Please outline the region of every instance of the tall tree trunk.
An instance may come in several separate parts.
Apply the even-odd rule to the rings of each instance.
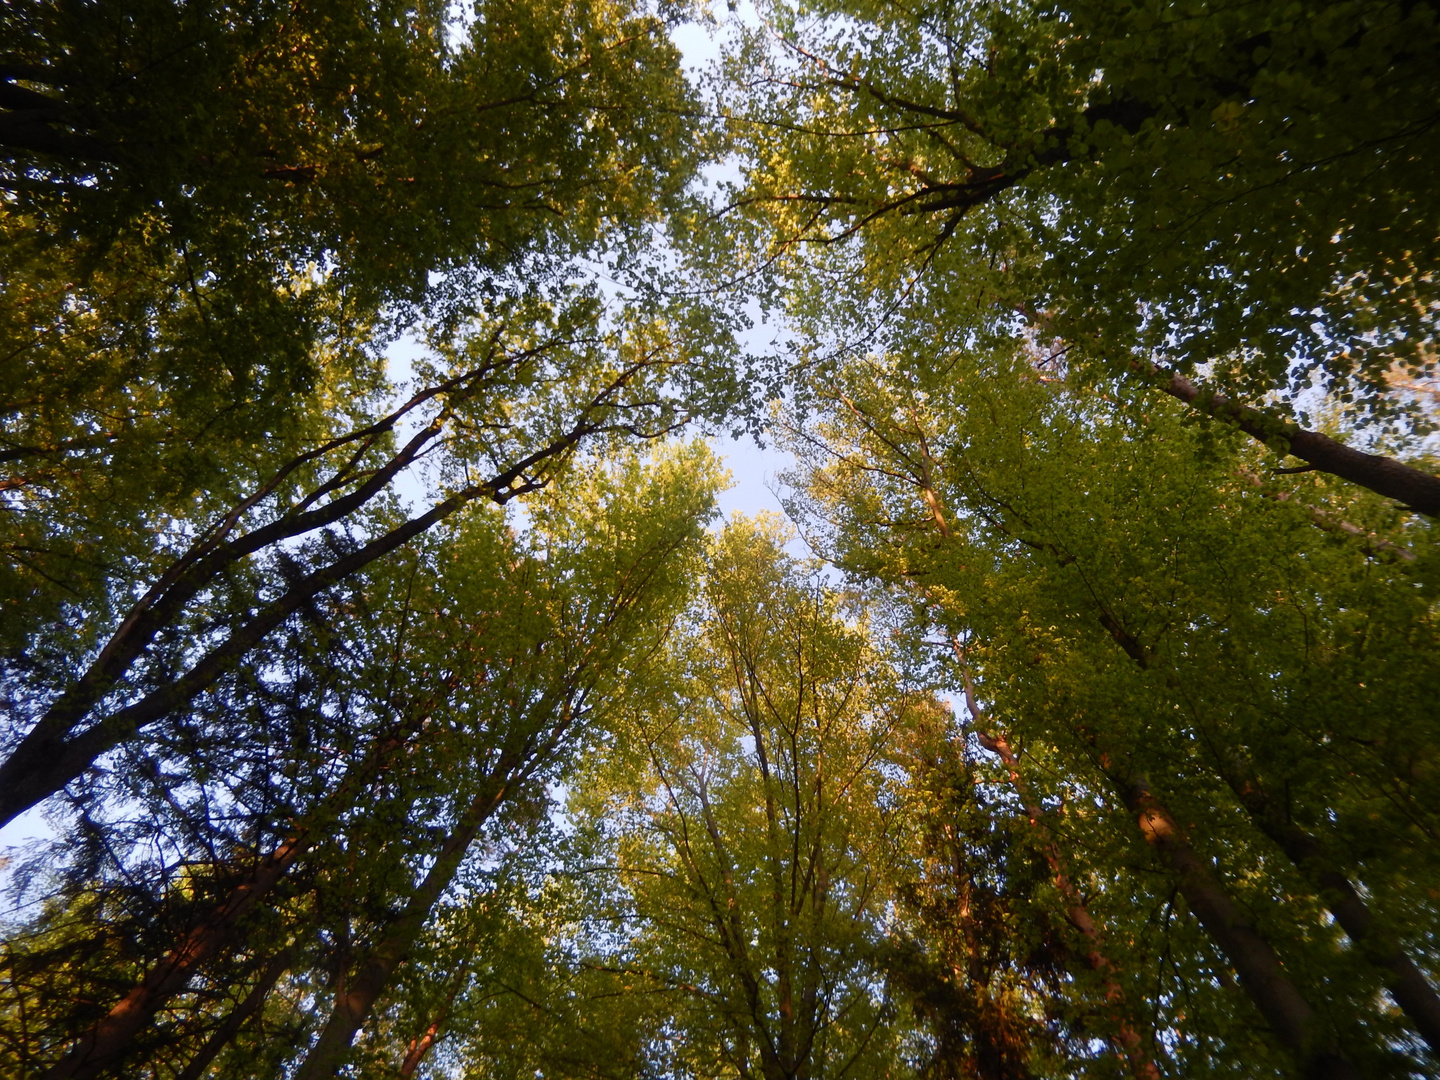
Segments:
[[[26,736],[0,768],[0,826],[80,777],[98,757],[133,737],[144,728],[186,704],[220,678],[275,628],[322,592],[412,540],[488,489],[467,489],[447,499],[420,516],[295,583],[283,595],[265,606],[176,680],[148,694],[139,701],[108,716],[78,735],[57,737],[49,726],[39,726]]]
[[[1402,503],[1409,509],[1431,517],[1440,517],[1440,477],[1406,464],[1394,458],[1355,450],[1332,438],[1201,387],[1179,373],[1152,362],[1133,360],[1127,366],[1141,378],[1166,394],[1207,415],[1233,424],[1241,431],[1270,447],[1280,442],[1288,453],[1306,462],[1308,470],[1326,472]],[[1054,339],[1051,316],[1026,303],[1018,308],[1041,335]]]
[[[185,988],[191,978],[230,941],[238,923],[263,899],[308,852],[322,832],[324,820],[335,811],[347,809],[351,800],[406,741],[403,730],[378,739],[359,766],[352,768],[292,835],[258,863],[222,904],[186,933],[156,966],[77,1042],[68,1054],[45,1074],[45,1080],[83,1080],[109,1067],[123,1056],[133,1040],[170,998]]]
[[[1239,779],[1230,769],[1225,769],[1226,779],[1251,819],[1286,855],[1316,889],[1321,900],[1364,957],[1385,971],[1385,986],[1433,1052],[1440,1055],[1440,994],[1390,933],[1379,926],[1364,900],[1321,841],[1278,811],[1256,778]]]
[[[1322,902],[1366,959],[1385,971],[1385,985],[1432,1051],[1440,1053],[1440,994],[1390,933],[1378,926],[1368,906],[1322,842],[1293,821],[1272,802],[1249,762],[1211,737],[1211,728],[1191,705],[1190,712],[1209,749],[1217,772],[1234,794],[1253,824],[1279,847],[1316,890]],[[1113,638],[1137,665],[1148,670],[1151,656],[1145,646],[1107,613],[1101,620]],[[1180,679],[1172,673],[1170,683],[1178,688]]]
[[[1107,1002],[1118,1011],[1112,1016],[1116,1028],[1112,1040],[1136,1080],[1159,1080],[1160,1074],[1128,1016],[1123,990],[1115,979],[1112,965],[1102,948],[1100,931],[1071,879],[1058,844],[1045,825],[1043,811],[1020,772],[1018,759],[1002,733],[994,730],[986,713],[979,708],[965,652],[957,636],[949,637],[961,673],[964,697],[982,747],[1000,757],[1033,828],[1038,832],[1044,854],[1058,892],[1065,899],[1067,919],[1086,941],[1084,957],[1088,966],[1102,978]],[[917,420],[915,426],[920,438],[920,489],[937,532],[948,541],[953,535],[934,487],[934,464],[928,442]]]
[[[497,767],[498,777],[485,784],[463,813],[422,881],[410,896],[402,912],[387,924],[378,941],[364,951],[350,978],[337,992],[328,1021],[296,1073],[296,1080],[320,1080],[336,1075],[355,1037],[400,964],[409,957],[434,906],[453,879],[477,833],[503,801],[513,782],[504,763]]]
[[[1064,900],[1067,920],[1085,939],[1083,956],[1088,966],[1102,978],[1107,1004],[1117,1010],[1111,1017],[1116,1029],[1111,1038],[1136,1080],[1160,1080],[1160,1074],[1129,1018],[1123,990],[1115,979],[1113,965],[1103,951],[1100,930],[1071,879],[1058,843],[1046,825],[1044,811],[1020,772],[1018,759],[1004,734],[995,728],[987,713],[979,708],[963,647],[953,635],[951,641],[961,670],[965,700],[982,747],[1000,758],[1030,822],[1039,837],[1042,852],[1051,871],[1053,883]]]
[[[1166,807],[1154,796],[1143,774],[1123,775],[1106,766],[1106,775],[1136,819],[1143,838],[1170,866],[1183,896],[1207,933],[1239,973],[1241,984],[1307,1080],[1359,1080],[1359,1073],[1349,1060],[1326,1045],[1317,1015],[1282,968],[1278,955],[1229,897],[1214,870],[1197,855]],[[933,460],[919,424],[921,476],[912,477],[932,514],[937,529],[947,540],[951,535],[932,482]],[[1099,621],[1136,662],[1147,663],[1144,649],[1106,610]],[[1103,762],[1107,759],[1092,733],[1083,735]]]
[[[1203,391],[1190,380],[1151,364],[1148,373],[1163,392],[1210,416],[1233,423],[1243,432],[1268,445],[1279,439],[1290,454],[1306,462],[1310,468],[1331,474],[1398,501],[1414,511],[1432,517],[1440,517],[1440,478],[1390,457],[1355,450],[1327,436],[1272,417],[1258,409],[1235,402],[1224,395]]]
[[[1328,1046],[1321,1021],[1285,972],[1272,947],[1233,902],[1210,864],[1196,853],[1173,816],[1152,791],[1144,774],[1122,775],[1110,768],[1105,773],[1136,819],[1143,838],[1170,867],[1183,897],[1206,931],[1239,974],[1241,984],[1307,1080],[1359,1080],[1360,1074],[1346,1058]]]
[[[226,902],[185,935],[181,942],[100,1020],[87,1032],[64,1058],[44,1074],[44,1080],[87,1080],[116,1063],[159,1009],[170,997],[183,990],[197,970],[214,956],[227,941],[237,922],[280,880],[311,845],[311,834],[305,833],[289,839],[261,861],[243,884],[236,888]]]

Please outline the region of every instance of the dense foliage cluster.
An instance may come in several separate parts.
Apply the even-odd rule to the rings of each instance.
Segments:
[[[729,15],[642,0],[317,3],[22,0],[0,11],[0,819],[31,841],[5,850],[0,1070],[15,1077],[831,1080],[1434,1076],[1440,1064],[1440,489],[1433,458],[1440,309],[1440,13],[1429,0],[1014,0],[766,2]],[[783,518],[715,515],[724,470],[698,435],[749,427],[791,452]],[[687,76],[672,36],[685,19],[718,28],[716,62]],[[758,307],[784,332],[766,355],[748,356],[743,332]]]

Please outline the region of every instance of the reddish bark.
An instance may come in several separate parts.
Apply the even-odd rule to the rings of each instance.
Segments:
[[[436,1040],[439,1027],[439,1020],[431,1023],[423,1035],[416,1039],[412,1040],[408,1047],[407,1054],[401,1065],[400,1074],[403,1079],[412,1076]]]
[[[1045,823],[1043,810],[1019,770],[1019,761],[1003,733],[996,730],[989,724],[987,715],[979,709],[962,648],[957,640],[952,637],[952,645],[960,662],[966,703],[982,747],[998,756],[1007,769],[1012,785],[1020,797],[1030,823],[1040,838],[1040,845],[1057,890],[1066,902],[1066,918],[1085,940],[1084,957],[1088,966],[1102,978],[1107,1003],[1116,1010],[1111,1019],[1115,1026],[1114,1042],[1137,1080],[1160,1080],[1159,1070],[1145,1049],[1142,1039],[1125,1014],[1125,995],[1115,978],[1113,965],[1103,951],[1100,931],[1068,873],[1059,845]]]
[[[328,810],[344,806],[404,744],[405,732],[392,733],[374,743],[363,763],[350,771],[294,834],[261,860],[223,902],[189,931],[153,969],[77,1042],[68,1054],[45,1074],[44,1080],[82,1080],[112,1066],[125,1053],[135,1036],[151,1021],[157,1011],[230,941],[238,923],[274,888],[315,843]]]
[[[218,952],[239,920],[264,896],[311,846],[310,834],[304,832],[290,839],[266,856],[229,898],[183,937],[180,943],[101,1019],[63,1058],[45,1074],[44,1080],[82,1080],[95,1076],[118,1060],[134,1038],[150,1021],[164,1002],[185,987],[192,975]]]

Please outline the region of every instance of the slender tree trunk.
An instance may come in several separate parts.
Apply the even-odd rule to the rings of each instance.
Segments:
[[[1318,838],[1290,820],[1273,804],[1255,776],[1238,776],[1235,769],[1222,762],[1220,769],[1253,823],[1278,846],[1316,889],[1322,902],[1366,959],[1385,971],[1385,985],[1432,1051],[1440,1055],[1440,994],[1392,935],[1378,925],[1367,904]]]
[[[320,1080],[336,1075],[356,1035],[400,964],[409,957],[435,904],[452,881],[478,831],[500,805],[510,789],[509,769],[503,764],[497,767],[498,779],[492,779],[472,801],[441,848],[433,865],[407,902],[403,911],[386,927],[378,941],[364,951],[352,977],[337,993],[328,1022],[296,1073],[296,1080]]]
[[[1209,416],[1234,424],[1238,429],[1266,445],[1282,444],[1288,453],[1306,462],[1309,469],[1328,473],[1403,503],[1407,508],[1430,517],[1440,517],[1440,477],[1389,457],[1358,451],[1331,438],[1200,387],[1186,377],[1152,362],[1132,361],[1129,367],[1164,393]],[[1042,333],[1052,333],[1050,318],[1026,304],[1019,309]]]
[[[463,988],[469,973],[469,958],[461,960],[452,980],[451,988],[437,1014],[421,1036],[411,1040],[401,1066],[400,1072],[401,1078],[408,1078],[414,1073],[438,1038],[439,1032],[447,1019],[456,997]]]
[[[1307,1080],[1359,1080],[1360,1074],[1345,1057],[1323,1045],[1318,1017],[1284,971],[1277,954],[1231,900],[1213,869],[1196,854],[1168,810],[1153,794],[1142,773],[1124,777],[1107,767],[1105,773],[1133,814],[1147,843],[1161,855],[1174,873],[1181,892],[1202,925],[1240,975],[1242,985]],[[947,539],[951,534],[931,482],[932,460],[921,431],[922,474],[917,483],[933,516],[936,529]],[[1099,620],[1128,654],[1143,665],[1148,662],[1142,646],[1106,611]],[[1086,738],[1095,747],[1093,735]]]
[[[377,740],[362,763],[351,770],[291,837],[262,859],[224,902],[190,930],[150,972],[80,1039],[70,1052],[45,1075],[45,1080],[91,1077],[120,1059],[136,1036],[172,996],[184,989],[190,979],[230,941],[237,924],[274,888],[313,845],[329,812],[343,808],[404,743],[404,733],[393,733]]]
[[[1240,974],[1242,984],[1283,1044],[1295,1057],[1305,1077],[1346,1077],[1357,1075],[1348,1060],[1317,1047],[1314,1012],[1281,969],[1277,955],[1231,901],[1211,867],[1196,855],[1167,809],[1155,798],[1143,776],[1124,778],[1107,769],[1107,775],[1137,819],[1147,842],[1167,859],[1176,875],[1181,891],[1206,930]],[[1103,611],[1098,620],[1120,647],[1142,670],[1150,667],[1150,652],[1109,611]]]
[[[1358,541],[1359,550],[1377,559],[1394,562],[1399,561],[1414,564],[1417,558],[1413,550],[1387,540],[1342,518],[1338,518],[1317,507],[1306,505],[1305,510],[1315,525],[1323,530],[1351,537]],[[1246,469],[1241,469],[1235,474],[1260,490],[1263,497],[1280,502],[1290,501],[1291,492],[1270,490],[1261,477]]]
[[[1100,931],[1068,873],[1059,845],[1045,824],[1044,812],[1020,772],[1018,759],[1003,733],[995,729],[986,713],[979,708],[963,648],[958,639],[952,636],[951,642],[961,669],[965,700],[982,747],[1000,758],[1020,799],[1032,827],[1037,833],[1056,888],[1065,901],[1067,921],[1085,938],[1084,958],[1088,966],[1102,978],[1107,1004],[1118,1010],[1111,1018],[1115,1025],[1114,1042],[1136,1080],[1160,1080],[1160,1073],[1144,1047],[1143,1041],[1125,1013],[1125,995],[1114,975],[1113,965],[1103,951]]]
[[[1040,836],[1042,851],[1050,868],[1054,885],[1064,900],[1066,918],[1085,940],[1083,956],[1088,967],[1102,978],[1106,1003],[1118,1011],[1110,1017],[1116,1028],[1112,1039],[1136,1080],[1160,1080],[1160,1072],[1145,1049],[1143,1041],[1126,1014],[1125,994],[1115,978],[1114,965],[1104,953],[1100,931],[1068,873],[1059,846],[1044,824],[1042,809],[1034,799],[1018,770],[1018,761],[1003,735],[977,728],[977,736],[983,747],[998,756],[1006,766],[1030,822]]]
[[[244,1000],[236,1006],[175,1080],[199,1080],[222,1049],[232,1041],[247,1020],[258,1011],[281,976],[289,967],[295,952],[294,948],[287,948],[274,957]]]
[[[429,1025],[423,1035],[411,1041],[400,1069],[400,1077],[405,1078],[411,1077],[422,1061],[437,1038],[440,1021],[438,1020]]]

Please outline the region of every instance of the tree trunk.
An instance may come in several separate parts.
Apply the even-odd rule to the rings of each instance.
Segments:
[[[238,922],[285,877],[291,868],[311,849],[329,812],[347,809],[349,801],[404,743],[404,731],[380,738],[369,751],[364,762],[352,768],[292,835],[261,861],[245,880],[232,891],[228,899],[188,932],[178,944],[78,1042],[66,1056],[45,1074],[45,1080],[82,1079],[109,1067],[124,1054],[135,1037],[172,996],[184,989],[189,981],[229,941]]]
[[[961,667],[965,700],[982,747],[998,756],[1007,769],[1012,785],[1019,796],[1031,825],[1039,834],[1041,846],[1057,890],[1065,900],[1067,921],[1086,939],[1083,955],[1088,966],[1102,978],[1107,1004],[1118,1010],[1111,1018],[1115,1025],[1114,1045],[1126,1060],[1131,1074],[1138,1080],[1160,1080],[1159,1070],[1144,1048],[1143,1041],[1126,1014],[1124,992],[1114,977],[1112,964],[1102,949],[1100,931],[1068,873],[1058,844],[1044,822],[1044,812],[1020,772],[1018,759],[1004,735],[993,728],[986,713],[979,709],[963,649],[958,640],[952,636],[951,643]]]
[[[470,961],[468,957],[461,960],[452,980],[451,988],[437,1014],[421,1036],[411,1040],[399,1071],[402,1078],[408,1078],[414,1073],[430,1049],[438,1039],[439,1032],[448,1017],[456,997],[464,987],[469,974]]]
[[[77,779],[103,754],[135,736],[142,729],[184,705],[215,682],[276,627],[320,593],[410,541],[488,489],[481,487],[465,490],[436,505],[430,511],[297,582],[280,597],[263,608],[179,678],[105,718],[78,735],[68,738],[43,721],[23,739],[0,769],[0,826],[6,823]]]
[[[419,536],[473,500],[484,496],[501,503],[545,485],[543,480],[517,483],[534,466],[567,454],[577,443],[600,430],[584,412],[571,428],[491,478],[458,491],[424,513],[301,579],[235,630],[180,677],[74,735],[75,729],[92,713],[158,635],[221,571],[244,557],[345,518],[370,502],[441,433],[444,424],[437,418],[354,491],[319,507],[281,518],[230,542],[222,539],[229,529],[290,471],[356,439],[388,431],[416,405],[475,376],[474,372],[427,389],[382,422],[295,459],[240,505],[179,560],[132,609],[85,674],[56,700],[0,767],[0,827],[81,776],[101,755],[137,735],[143,728],[184,705],[215,682],[278,625],[318,595]],[[308,507],[342,483],[336,477],[312,491],[303,505]]]
[[[1255,408],[1235,402],[1223,395],[1205,392],[1188,379],[1151,364],[1149,372],[1164,392],[1213,417],[1233,423],[1242,431],[1268,445],[1278,439],[1292,455],[1306,462],[1313,469],[1335,475],[1387,497],[1395,499],[1414,511],[1432,517],[1440,517],[1440,478],[1391,458],[1355,450],[1329,437],[1274,418]]]
[[[311,845],[310,833],[303,833],[287,841],[262,860],[246,882],[234,890],[229,899],[192,930],[148,975],[87,1032],[64,1058],[44,1074],[44,1080],[85,1080],[116,1064],[136,1036],[169,998],[184,988],[193,974],[219,951],[236,924],[278,882]]]
[[[1293,1056],[1305,1080],[1359,1080],[1360,1074],[1348,1060],[1325,1045],[1319,1019],[1282,968],[1278,955],[1229,897],[1212,867],[1195,852],[1167,808],[1154,796],[1144,775],[1121,777],[1107,770],[1107,775],[1136,819],[1145,841],[1164,859],[1174,873],[1180,892],[1204,928],[1238,973],[1242,985],[1285,1049]]]
[[[1316,889],[1322,902],[1367,960],[1386,971],[1385,985],[1432,1051],[1440,1052],[1440,995],[1393,937],[1376,926],[1372,913],[1345,873],[1338,868],[1321,841],[1290,820],[1274,806],[1249,764],[1232,752],[1218,748],[1208,736],[1209,726],[1194,717],[1214,760],[1217,772],[1235,795],[1253,824],[1279,847]],[[1150,667],[1150,655],[1140,642],[1107,613],[1100,618],[1116,642],[1142,669]],[[1178,685],[1178,678],[1171,674],[1172,685]]]
[[[438,1020],[429,1025],[423,1035],[412,1041],[407,1049],[407,1053],[400,1068],[400,1076],[407,1079],[412,1076],[436,1040],[440,1021]]]
[[[1391,934],[1377,926],[1371,911],[1346,874],[1340,870],[1322,842],[1278,811],[1254,776],[1239,776],[1223,762],[1224,777],[1256,826],[1278,846],[1316,889],[1320,899],[1365,958],[1386,972],[1385,985],[1432,1051],[1440,1055],[1440,995]]]
[[[1307,1080],[1359,1080],[1359,1073],[1347,1059],[1322,1044],[1319,1018],[1282,968],[1279,957],[1229,897],[1212,868],[1197,855],[1164,805],[1153,795],[1143,775],[1121,776],[1106,766],[1105,774],[1136,818],[1144,839],[1168,863],[1190,908],[1240,976],[1242,985]],[[936,529],[945,539],[951,536],[931,480],[932,459],[921,432],[922,476],[912,478],[932,513]],[[1144,666],[1149,662],[1143,648],[1108,611],[1102,611],[1100,621],[1132,659]],[[1092,734],[1085,737],[1094,749],[1099,749]]]
[[[452,881],[478,831],[503,801],[512,784],[505,764],[496,767],[500,779],[489,782],[465,810],[421,883],[412,893],[403,911],[387,926],[377,942],[364,952],[350,980],[338,991],[328,1022],[295,1074],[296,1080],[321,1080],[336,1075],[356,1035],[400,964],[410,955],[434,905]]]

